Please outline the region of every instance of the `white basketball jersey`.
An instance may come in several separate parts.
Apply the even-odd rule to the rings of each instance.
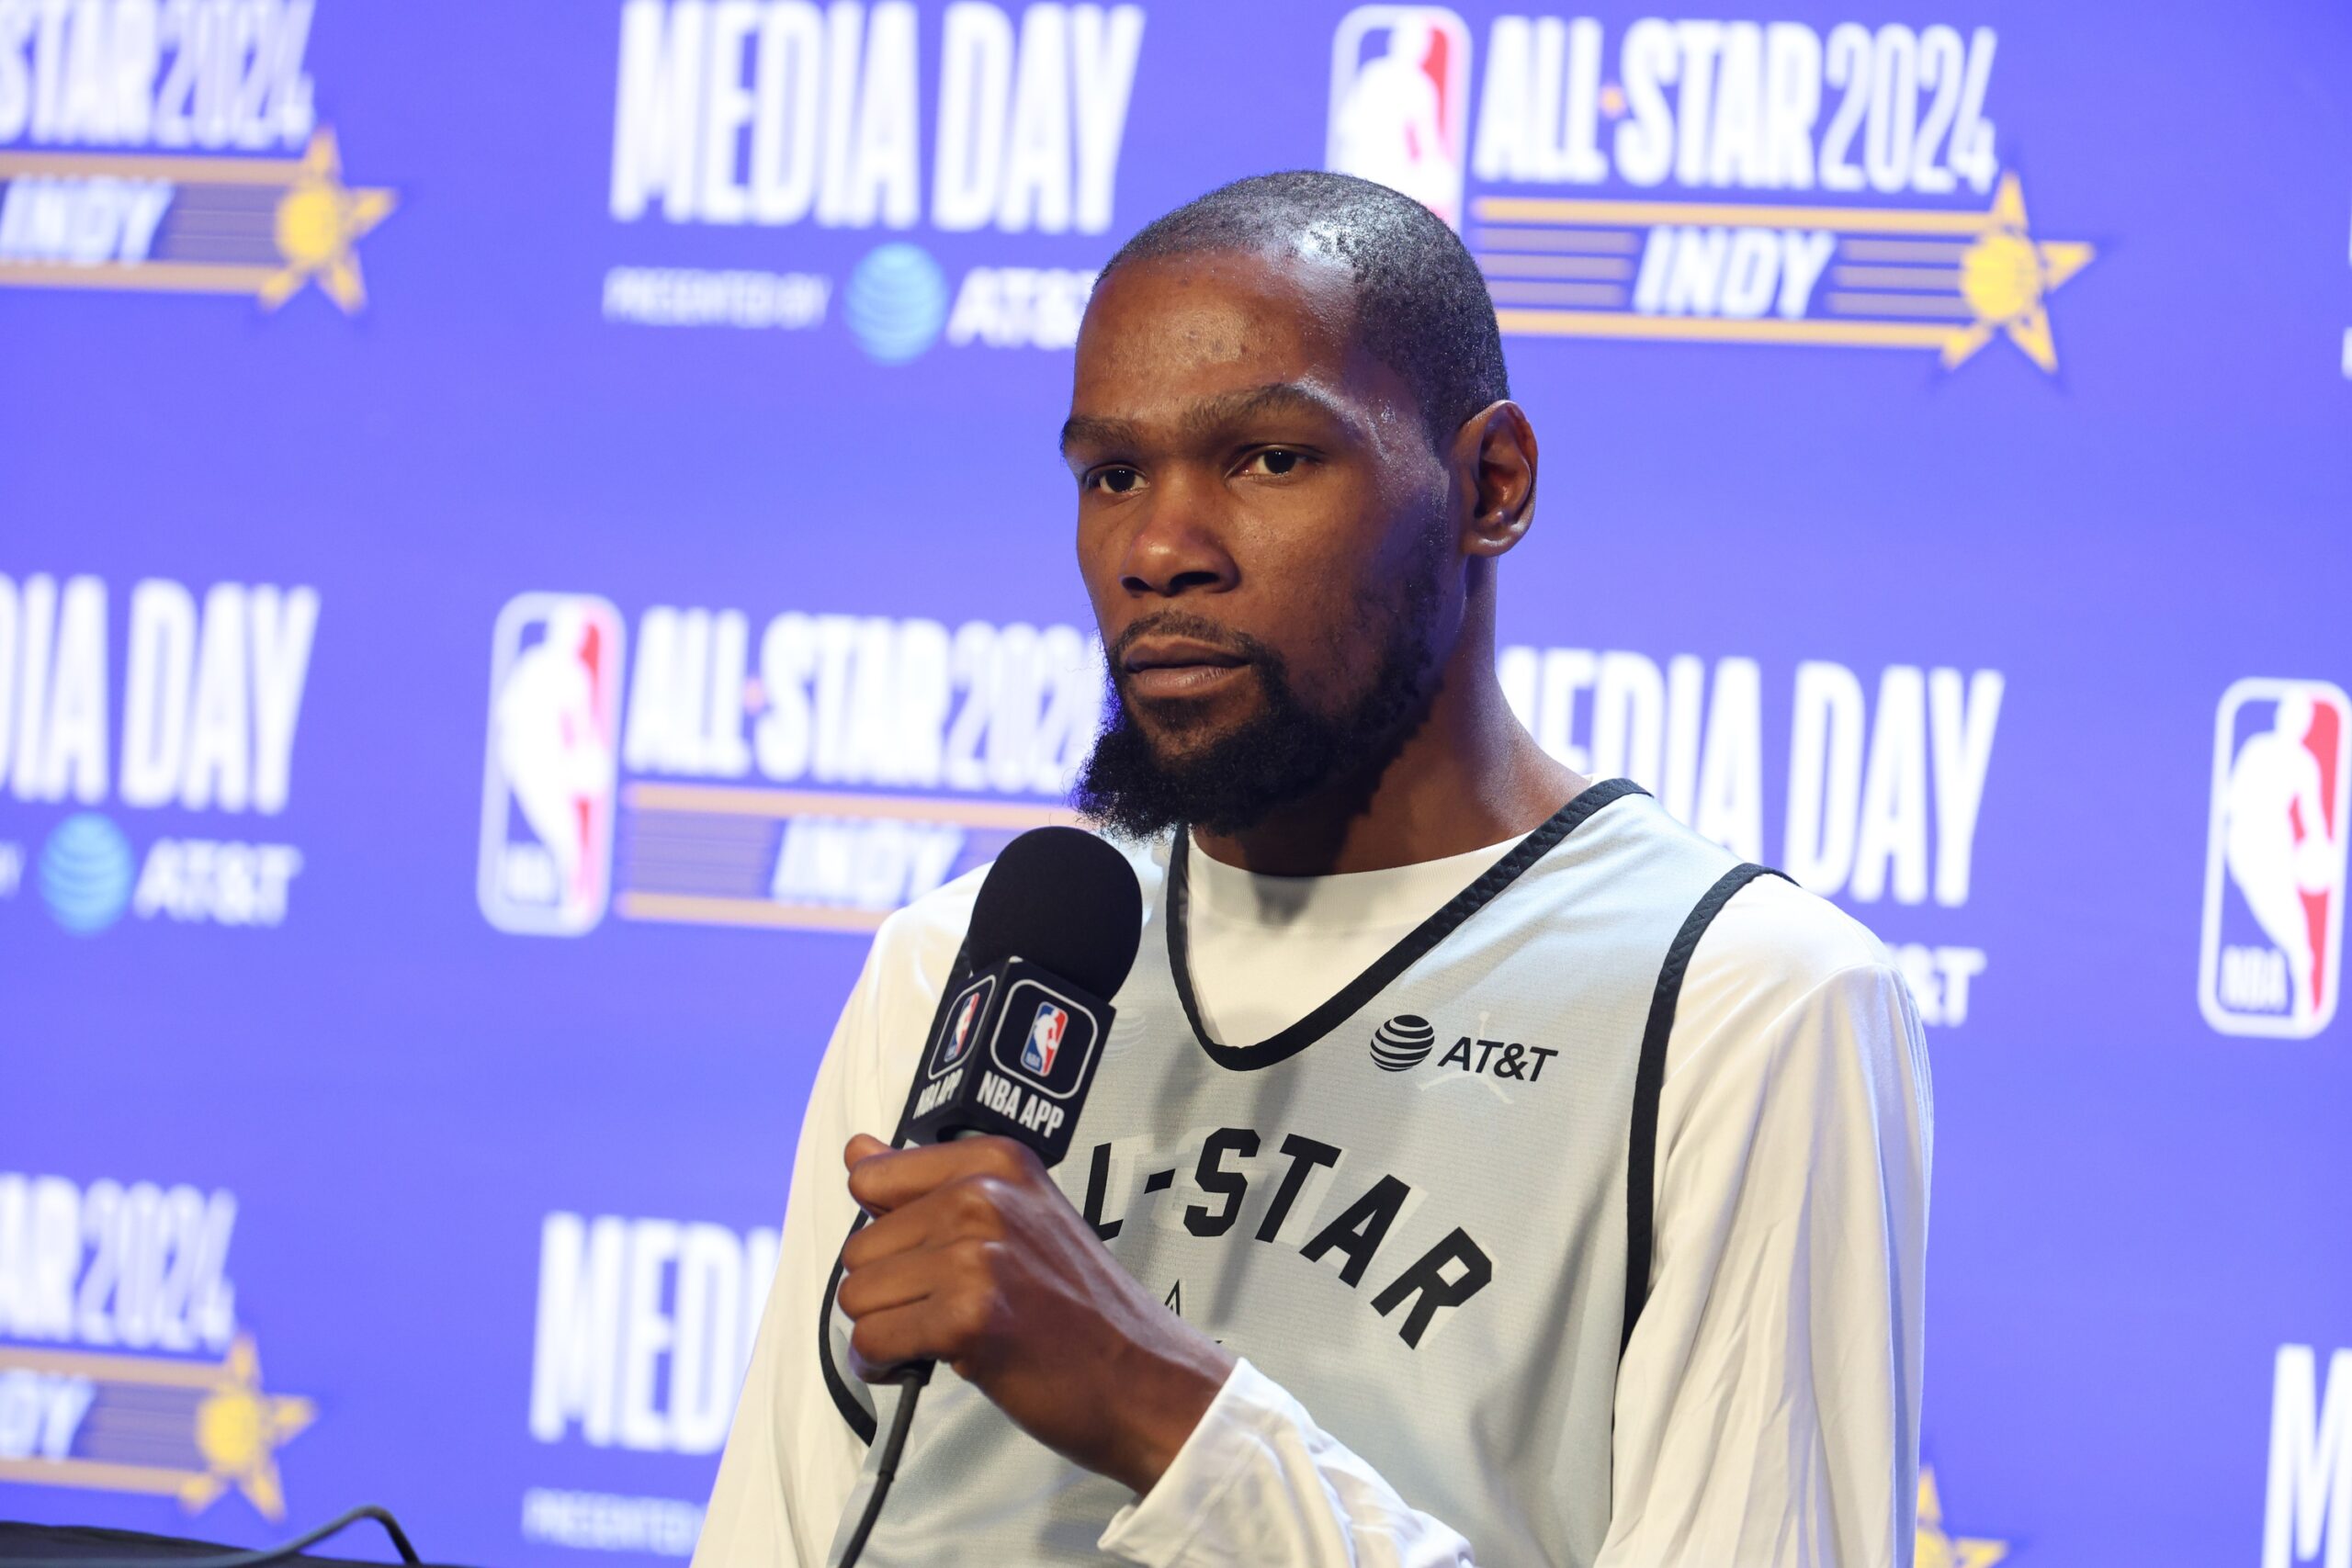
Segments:
[[[1275,1379],[1412,1505],[1460,1530],[1485,1562],[1589,1565],[1608,1533],[1616,1367],[1647,1282],[1657,1100],[1681,973],[1711,919],[1759,869],[1679,826],[1629,782],[1587,789],[1343,989],[1268,1041],[1217,1043],[1202,1029],[1185,964],[1187,833],[1132,852],[1147,906],[1144,939],[1069,1158],[1053,1175],[1125,1269],[1179,1314]],[[1131,1493],[1051,1453],[944,1367],[922,1395],[899,1474],[863,1559],[873,1566],[1095,1563],[1095,1541]],[[846,1371],[847,1321],[831,1305],[812,1343],[844,1418],[869,1438],[899,1394],[867,1389]],[[834,1541],[836,1557],[868,1490],[859,1486]]]

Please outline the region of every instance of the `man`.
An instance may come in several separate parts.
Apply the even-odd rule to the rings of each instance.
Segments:
[[[865,1563],[1856,1565],[1911,1560],[1928,1140],[1927,1071],[1917,1018],[1883,949],[1838,911],[1685,831],[1631,784],[1587,782],[1549,759],[1511,716],[1493,673],[1498,564],[1532,521],[1538,446],[1507,386],[1496,321],[1476,266],[1446,226],[1405,197],[1350,176],[1290,173],[1230,185],[1147,227],[1108,265],[1085,316],[1063,449],[1079,488],[1078,547],[1117,700],[1080,787],[1080,804],[1128,842],[1145,893],[1146,935],[1069,1161],[1050,1176],[1003,1139],[893,1151],[889,1136],[970,911],[978,878],[963,878],[885,923],[820,1068],[801,1134],[777,1277],[696,1557],[710,1568],[828,1562],[870,1490],[868,1440],[898,1396],[865,1387],[910,1358],[940,1360]]]

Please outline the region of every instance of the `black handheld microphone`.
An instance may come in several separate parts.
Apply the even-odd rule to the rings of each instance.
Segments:
[[[1127,860],[1102,840],[1075,829],[1052,826],[1013,839],[995,863],[978,894],[965,944],[964,981],[945,998],[915,1077],[901,1128],[916,1142],[928,1144],[972,1134],[998,1134],[1023,1142],[1050,1168],[1065,1156],[1114,1017],[1108,999],[1123,984],[1137,955],[1142,918],[1140,888]]]
[[[1073,828],[1048,826],[1014,838],[994,863],[978,893],[956,976],[934,1021],[900,1122],[901,1136],[927,1145],[977,1133],[1003,1134],[1028,1145],[1049,1168],[1066,1156],[1113,1021],[1112,998],[1123,985],[1138,953],[1142,916],[1140,886],[1125,859],[1104,840]],[[842,1568],[857,1563],[893,1482],[921,1389],[928,1382],[933,1363],[919,1360],[893,1374],[901,1393],[876,1464],[875,1485],[841,1560]]]

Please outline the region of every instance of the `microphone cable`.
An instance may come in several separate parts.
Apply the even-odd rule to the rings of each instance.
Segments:
[[[878,1458],[873,1490],[841,1561],[840,1568],[854,1568],[877,1520],[900,1461],[920,1393],[929,1381],[933,1362],[918,1361],[899,1371],[893,1379],[902,1392]]]
[[[897,1474],[921,1390],[928,1383],[934,1363],[922,1359],[899,1369],[893,1378],[902,1393],[881,1448],[874,1490],[846,1546],[839,1568],[855,1568]],[[958,946],[925,1040],[936,1038],[956,996],[973,974],[967,941]],[[903,1111],[890,1141],[893,1150],[905,1146],[908,1118]],[[828,1289],[820,1322],[829,1322],[838,1281],[838,1261],[834,1284]],[[861,1212],[852,1227],[853,1236],[871,1217]]]
[[[1091,1081],[1095,1052],[1112,1021],[1112,1003],[1132,969],[1139,948],[1143,918],[1141,891],[1133,868],[1117,849],[1093,835],[1065,826],[1032,829],[1012,840],[990,866],[975,898],[970,921],[925,1039],[927,1055],[940,1051],[950,1010],[961,995],[994,996],[968,990],[967,977],[976,970],[1039,976],[1016,981],[1057,997],[1043,981],[1057,976],[1077,995],[1060,998],[1084,1017],[1083,1043],[1070,1052],[1076,1070],[1062,1089],[1044,1086],[1075,1115]],[[939,1086],[951,1093],[943,1105],[923,1107],[912,1086],[892,1143],[898,1146],[918,1127],[925,1143],[993,1132],[1020,1141],[1047,1168],[1067,1153],[1067,1139],[995,1108],[975,1119],[960,1079]],[[891,1376],[901,1395],[876,1461],[872,1489],[840,1560],[840,1568],[856,1568],[898,1472],[920,1393],[931,1378],[935,1363],[926,1359],[898,1368]],[[1049,1001],[1036,1012],[1028,1051],[1037,1052],[1035,1031],[1050,1026],[1050,1043],[1043,1064],[1023,1069],[1044,1080],[1070,1015]],[[1013,990],[1000,998],[964,1005],[980,1008],[991,1038],[1003,1037]],[[838,1283],[829,1287],[824,1333],[838,1304]],[[1058,1110],[1052,1129],[1063,1129]]]
[[[304,1535],[272,1548],[206,1556],[156,1556],[111,1559],[87,1558],[37,1560],[23,1564],[21,1568],[257,1568],[296,1559],[304,1550],[329,1538],[365,1517],[377,1520],[390,1538],[403,1564],[421,1564],[422,1560],[392,1515],[380,1506],[357,1506]]]

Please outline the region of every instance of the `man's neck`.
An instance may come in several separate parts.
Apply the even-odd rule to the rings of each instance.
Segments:
[[[1267,875],[1309,876],[1387,869],[1471,852],[1533,830],[1589,783],[1546,754],[1513,715],[1495,676],[1491,646],[1483,638],[1466,637],[1457,644],[1424,715],[1385,762],[1366,775],[1342,779],[1273,812],[1252,828],[1232,834],[1194,833],[1201,850],[1222,863]]]

